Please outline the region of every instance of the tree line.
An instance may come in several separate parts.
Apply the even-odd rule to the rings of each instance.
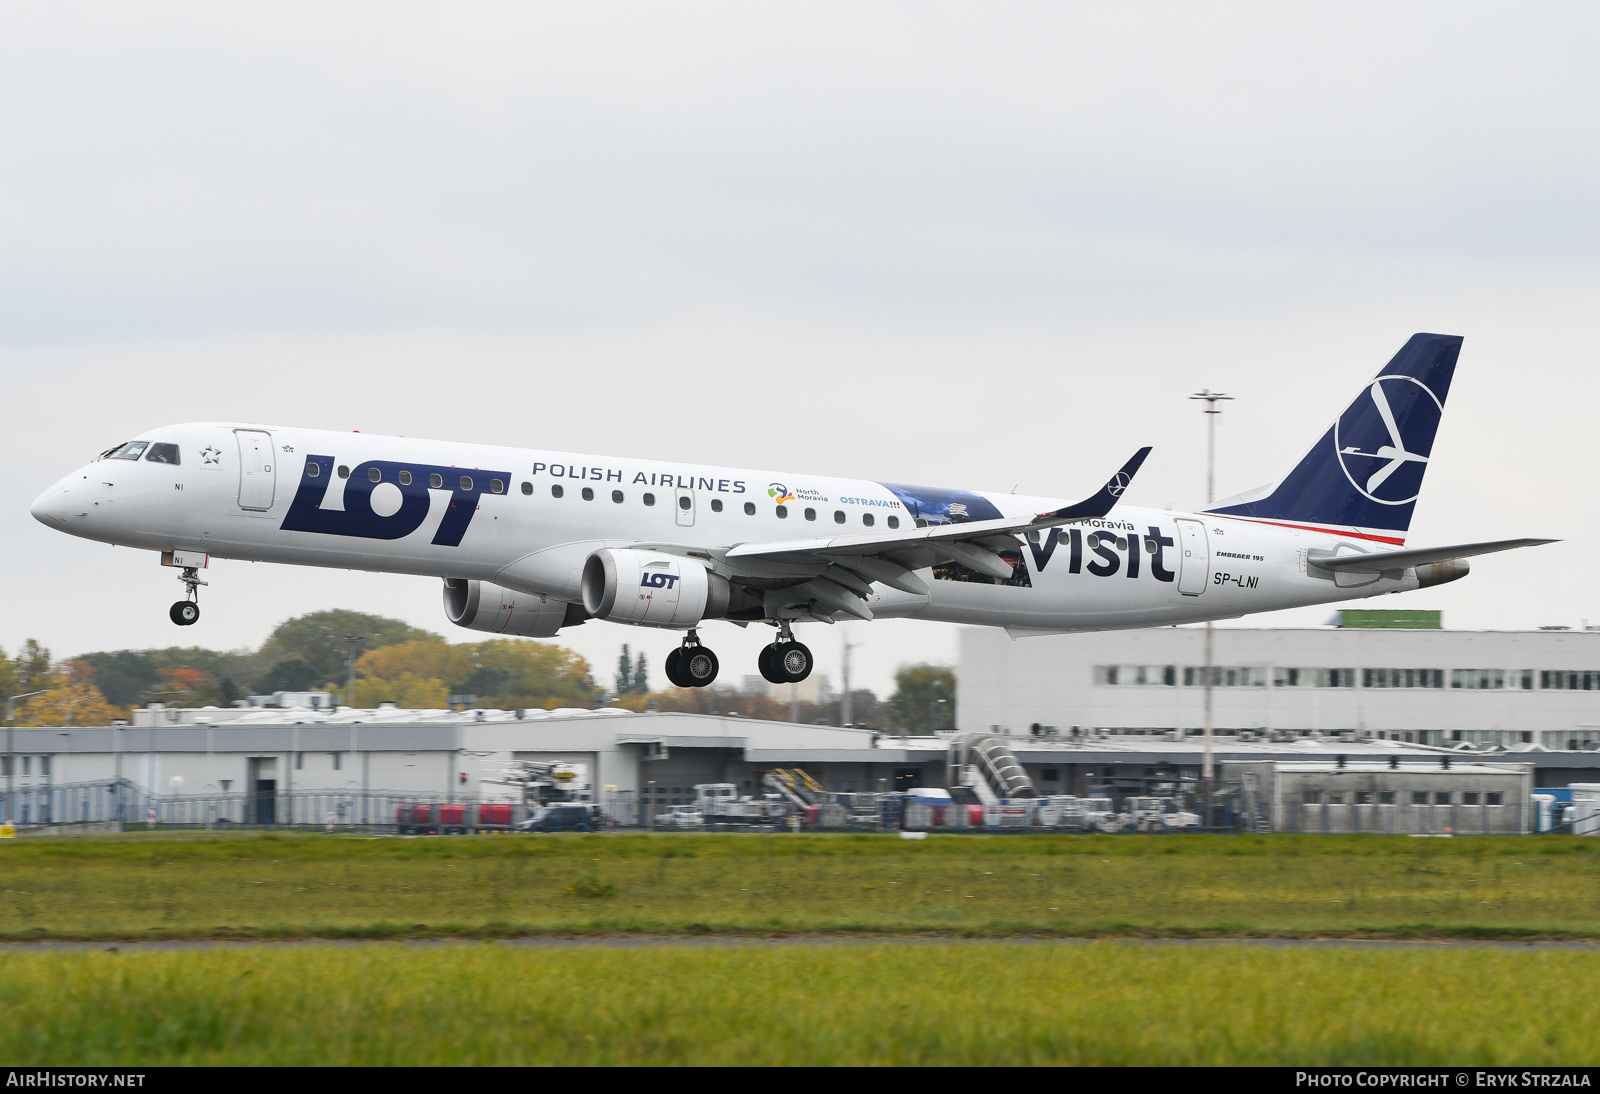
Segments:
[[[440,635],[386,617],[332,609],[297,617],[277,626],[258,650],[217,651],[194,647],[94,652],[56,661],[37,641],[28,640],[14,658],[0,648],[0,700],[13,699],[15,724],[22,726],[104,725],[154,701],[176,707],[228,706],[250,694],[323,690],[335,693],[336,702],[367,708],[389,701],[403,708],[432,709],[465,705],[506,709],[547,709],[608,704],[635,710],[681,711],[840,724],[844,714],[841,699],[799,705],[725,688],[651,690],[644,654],[632,658],[624,645],[613,690],[599,689],[584,658],[553,643],[516,639],[450,644]],[[899,670],[895,694],[884,702],[868,689],[853,690],[850,721],[859,726],[918,731],[953,726],[956,678],[947,666],[912,665]]]

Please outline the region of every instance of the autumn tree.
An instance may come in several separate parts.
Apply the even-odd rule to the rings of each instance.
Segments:
[[[122,716],[122,712],[109,705],[93,682],[93,669],[82,661],[67,661],[33,680],[42,686],[46,693],[26,699],[16,710],[16,725],[23,726],[108,725],[114,719]]]

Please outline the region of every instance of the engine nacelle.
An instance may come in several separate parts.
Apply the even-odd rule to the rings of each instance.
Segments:
[[[485,581],[445,578],[443,594],[445,612],[450,622],[468,629],[524,637],[552,637],[561,627],[582,623],[585,616],[579,605],[539,595],[516,592]]]
[[[703,619],[720,617],[727,611],[731,590],[729,582],[697,560],[656,552],[632,549],[603,549],[592,554],[586,561],[582,579],[583,608],[590,616],[618,623],[681,629],[693,626]]]

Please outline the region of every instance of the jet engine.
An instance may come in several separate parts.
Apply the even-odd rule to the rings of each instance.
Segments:
[[[539,595],[516,592],[485,581],[445,578],[443,593],[445,612],[450,622],[468,629],[524,637],[552,637],[561,627],[580,624],[586,617],[579,605]]]
[[[727,610],[731,593],[729,582],[697,560],[653,551],[630,549],[601,549],[588,557],[582,577],[583,608],[590,616],[618,623],[673,628],[690,628],[703,619],[722,617]]]

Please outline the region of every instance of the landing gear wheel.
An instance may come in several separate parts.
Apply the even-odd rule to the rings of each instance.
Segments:
[[[169,617],[174,624],[181,626],[193,625],[198,620],[200,612],[197,603],[190,601],[180,601],[173,604],[169,612]]]
[[[682,660],[684,651],[681,647],[671,650],[666,656],[663,667],[664,672],[668,679],[674,686],[682,688],[691,686],[682,675]]]
[[[681,657],[678,663],[680,673],[691,687],[706,687],[714,681],[719,671],[719,661],[713,652],[701,645],[680,649]]]
[[[782,683],[786,680],[780,675],[780,670],[774,664],[774,655],[778,647],[775,643],[762,648],[758,657],[758,669],[762,677],[770,683]]]
[[[814,666],[814,659],[808,647],[796,641],[777,646],[774,656],[774,663],[783,676],[785,682],[797,683],[806,679],[810,674]]]

